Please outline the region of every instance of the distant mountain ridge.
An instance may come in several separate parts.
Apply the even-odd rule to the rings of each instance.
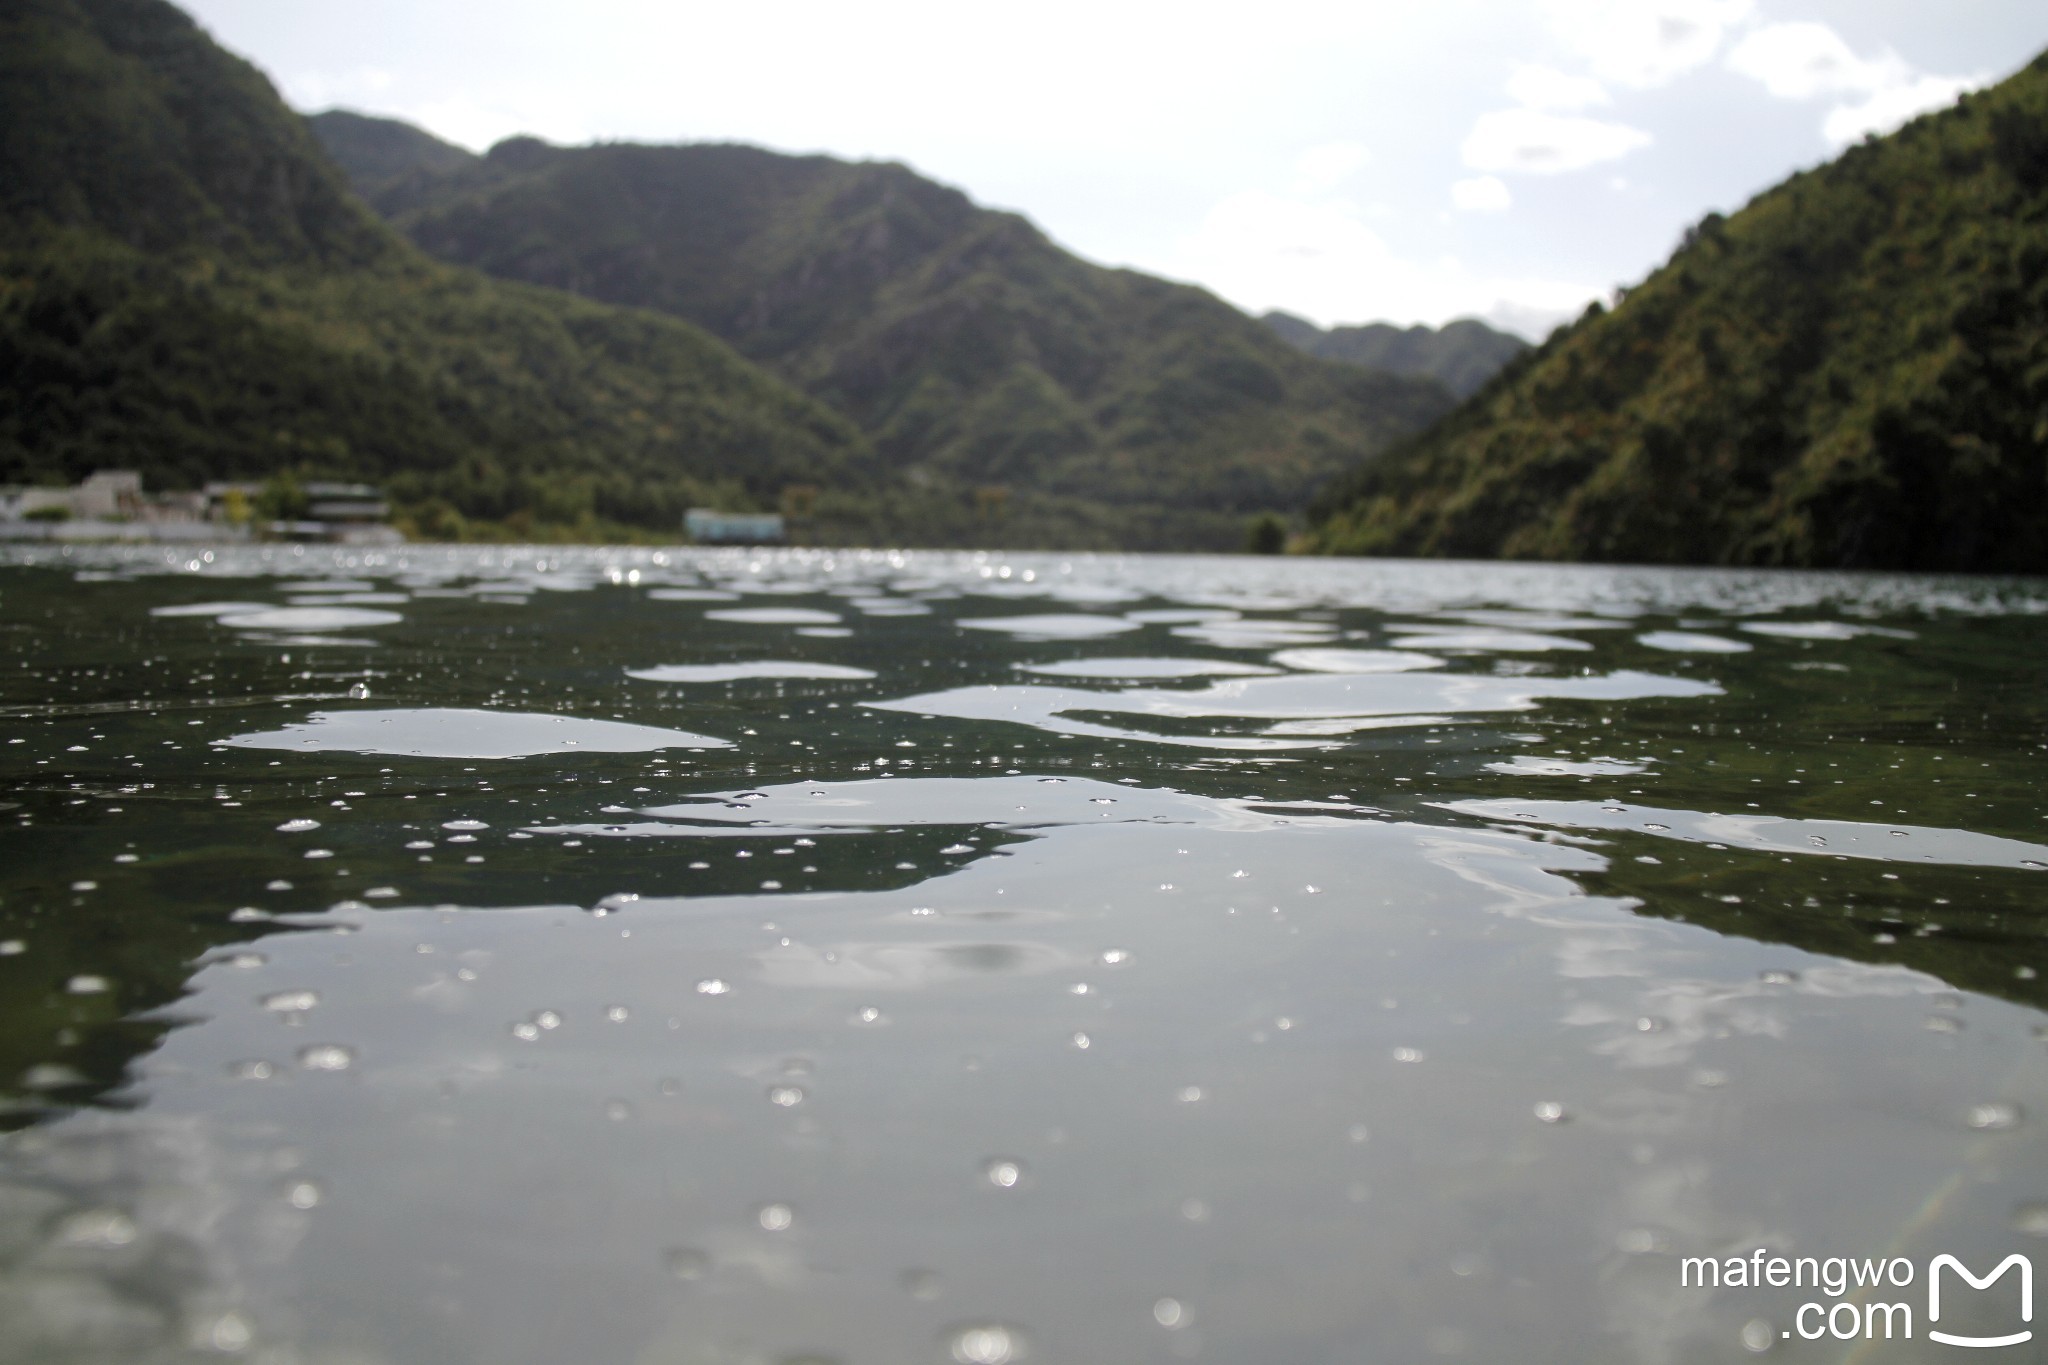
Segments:
[[[1316,360],[1202,290],[1085,262],[1060,249],[1021,216],[991,211],[899,165],[792,156],[736,145],[556,147],[532,138],[510,138],[479,159],[360,115],[329,112],[308,121],[368,203],[430,254],[496,275],[670,313],[704,327],[858,423],[889,467],[912,478],[1044,492],[1116,506],[1169,508],[1236,536],[1247,512],[1297,510],[1327,478],[1441,416],[1454,401],[1435,381]],[[410,144],[421,155],[396,167],[389,150]]]
[[[1332,485],[1311,509],[1313,546],[1340,553],[2048,572],[2048,54],[2012,77],[1764,192],[1734,216],[1707,215],[1666,264],[1607,309],[1598,306],[1516,361],[1439,426]]]
[[[1437,329],[1420,324],[1403,328],[1384,323],[1338,326],[1327,330],[1294,315],[1274,310],[1259,319],[1291,345],[1324,359],[1356,364],[1393,373],[1424,376],[1438,380],[1457,398],[1467,398],[1503,367],[1528,348],[1528,342],[1474,319],[1457,319]]]

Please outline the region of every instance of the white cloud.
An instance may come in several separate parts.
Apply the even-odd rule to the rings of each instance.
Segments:
[[[1903,82],[1910,74],[1904,63],[1890,52],[1870,62],[1858,57],[1843,39],[1826,25],[1814,21],[1766,25],[1747,34],[1727,55],[1728,68],[1758,81],[1776,98],[1800,100],[1847,92],[1869,92]]]
[[[1451,197],[1455,207],[1465,212],[1500,212],[1512,207],[1512,196],[1506,184],[1495,176],[1481,176],[1455,181],[1451,187]]]
[[[1841,147],[1869,133],[1889,133],[1918,114],[1950,104],[1958,94],[1983,84],[1983,79],[1920,74],[1889,49],[1869,59],[1860,57],[1827,25],[1811,22],[1771,24],[1750,32],[1727,56],[1729,69],[1760,82],[1769,94],[1781,99],[1806,100],[1831,96],[1836,102],[1823,119],[1822,132],[1830,144]]]
[[[1256,191],[1235,195],[1214,206],[1192,234],[1179,244],[1167,273],[1199,280],[1237,305],[1255,313],[1278,308],[1327,325],[1371,321],[1438,324],[1462,316],[1488,316],[1531,336],[1576,313],[1603,291],[1578,281],[1486,276],[1475,273],[1454,258],[1414,259],[1402,256],[1346,205],[1313,202]]]
[[[1524,108],[1491,112],[1478,118],[1460,149],[1465,166],[1477,172],[1566,173],[1617,158],[1651,143],[1650,134],[1626,125],[1583,117],[1558,115]]]
[[[1312,148],[1298,156],[1295,165],[1297,184],[1302,193],[1312,194],[1334,190],[1371,160],[1369,149],[1355,142],[1335,142]]]
[[[1546,66],[1526,65],[1517,68],[1507,83],[1506,94],[1519,105],[1530,109],[1571,111],[1611,103],[1611,97],[1600,81],[1588,76],[1574,76]]]
[[[1883,134],[1894,130],[1919,114],[1948,105],[1959,95],[1982,84],[1982,80],[1923,76],[1910,83],[1876,91],[1860,103],[1840,105],[1829,112],[1823,123],[1823,134],[1832,145],[1844,146],[1869,133]]]
[[[1712,61],[1729,29],[1750,17],[1754,0],[1546,0],[1545,8],[1553,33],[1573,52],[1588,62],[1597,75],[1632,88],[1649,88],[1666,84],[1677,76]]]

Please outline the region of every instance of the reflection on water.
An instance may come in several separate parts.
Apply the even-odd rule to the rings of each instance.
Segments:
[[[823,553],[489,550],[326,550],[18,552],[0,578],[10,660],[0,701],[0,1103],[0,1359],[558,1362],[1220,1360],[1718,1361],[1782,1341],[1804,1292],[1679,1289],[1679,1257],[1749,1253],[1966,1258],[2041,1249],[2044,1083],[2042,587],[2018,582],[1590,569]],[[1855,1360],[1918,1360],[1915,1343],[1868,1342]],[[2011,1305],[1943,1304],[1958,1331]]]

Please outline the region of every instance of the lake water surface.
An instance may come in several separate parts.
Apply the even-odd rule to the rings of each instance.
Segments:
[[[2048,1253],[2048,679],[2048,582],[1525,566],[875,553],[262,548],[13,551],[0,577],[0,1360],[881,1365],[904,1362],[1654,1362],[1947,1359],[1925,1335],[2015,1332],[2017,1276],[1926,1313],[1928,1262]],[[1900,1258],[1910,1288],[1682,1287],[1684,1259],[1745,1257]],[[1909,1303],[1914,1341],[1802,1340],[1799,1309]]]

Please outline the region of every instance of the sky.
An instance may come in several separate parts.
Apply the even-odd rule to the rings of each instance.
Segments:
[[[2038,0],[1244,0],[1235,3],[1038,0],[1033,5],[787,0],[576,0],[184,0],[219,42],[260,65],[299,110],[341,107],[402,118],[473,150],[520,132],[562,143],[739,141],[785,151],[902,162],[990,207],[1019,211],[1084,258],[1200,284],[1252,313],[1279,308],[1320,323],[1428,323],[1473,315],[1532,337],[1652,270],[1705,212],[1731,211],[1788,174],[2016,70],[2048,45],[2048,5]]]

